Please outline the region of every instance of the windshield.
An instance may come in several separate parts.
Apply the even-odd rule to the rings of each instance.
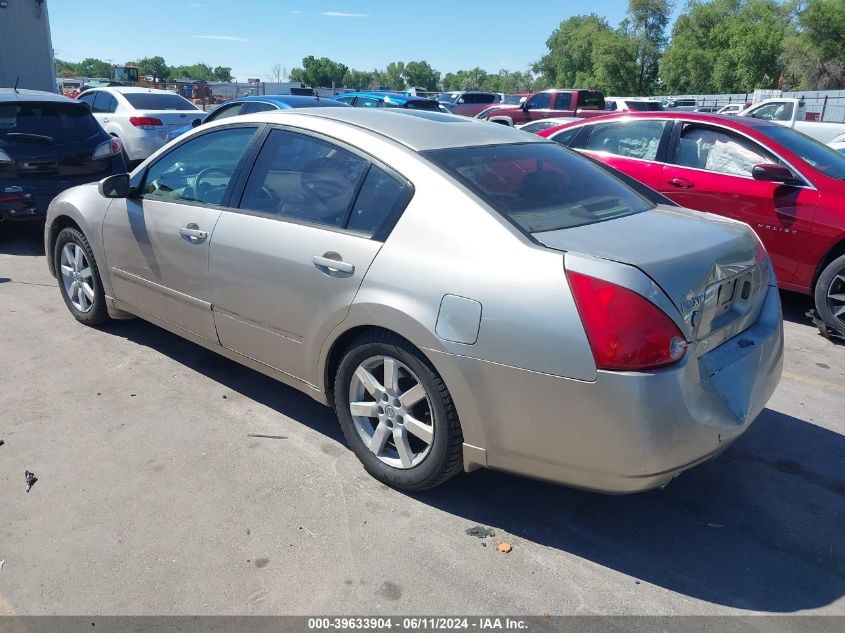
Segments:
[[[199,109],[182,97],[175,94],[141,93],[124,93],[123,96],[135,109],[142,110],[163,110],[194,111]]]
[[[9,143],[30,142],[46,142],[65,143],[83,140],[99,134],[99,125],[85,105],[74,103],[35,103],[0,104],[0,146],[4,145],[3,140]]]
[[[661,103],[656,101],[626,101],[626,104],[631,111],[663,111],[664,109]]]
[[[782,145],[787,149],[798,156],[810,165],[827,176],[845,181],[845,155],[822,143],[791,128],[784,127],[780,125],[758,126],[758,131]]]
[[[586,225],[631,215],[653,208],[652,204],[614,177],[588,160],[554,143],[527,143],[424,151],[424,156],[446,171],[497,211],[528,233],[536,233]]]

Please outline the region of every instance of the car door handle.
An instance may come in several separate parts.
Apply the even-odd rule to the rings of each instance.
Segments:
[[[192,243],[198,243],[207,239],[208,235],[207,231],[199,230],[197,225],[192,223],[179,230],[180,235],[188,239]]]
[[[340,273],[348,275],[354,274],[355,266],[337,259],[325,257],[326,256],[315,256],[312,261],[315,266],[321,269],[325,269],[331,272]]]
[[[667,182],[668,184],[681,189],[690,189],[694,187],[692,182],[685,178],[675,178]]]

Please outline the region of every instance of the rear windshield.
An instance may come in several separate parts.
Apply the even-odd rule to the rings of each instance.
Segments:
[[[142,110],[169,110],[190,111],[199,110],[195,106],[180,96],[175,94],[135,93],[124,93],[123,96],[135,109]]]
[[[439,105],[437,101],[431,100],[411,100],[405,103],[405,107],[410,109],[414,109],[430,111],[439,111]]]
[[[493,208],[528,233],[536,233],[580,226],[631,215],[653,208],[652,204],[616,178],[584,158],[554,143],[528,143],[425,151],[424,156],[446,171]]]
[[[664,109],[660,102],[646,101],[626,101],[626,104],[631,111],[663,111]]]
[[[99,125],[85,105],[72,103],[35,103],[0,104],[0,140],[10,143],[29,142],[48,142],[63,143],[79,141],[98,135]]]
[[[756,130],[779,143],[808,163],[813,167],[829,177],[845,180],[845,155],[822,143],[796,130],[779,125],[759,126]]]

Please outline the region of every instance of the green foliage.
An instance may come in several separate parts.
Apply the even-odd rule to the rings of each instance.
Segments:
[[[164,59],[158,55],[154,57],[146,57],[137,61],[140,76],[152,76],[154,81],[161,82],[166,81],[170,75],[170,71]]]
[[[214,70],[208,65],[204,63],[196,63],[198,64],[170,67],[170,80],[188,79],[195,80],[215,81]]]
[[[840,0],[808,0],[801,11],[796,12],[783,45],[783,51],[780,60],[784,68],[784,87],[798,90],[805,89],[821,89],[840,88],[845,86],[845,4]]]
[[[291,81],[304,83],[313,87],[329,87],[333,85],[341,86],[349,69],[346,65],[331,60],[325,57],[319,58],[310,55],[302,59],[302,68],[294,68],[290,74]]]
[[[789,26],[789,13],[786,6],[774,0],[715,0],[708,2],[694,0],[689,3],[687,12],[677,20],[673,29],[671,41],[661,61],[660,75],[669,91],[677,93],[710,92],[749,92],[755,89],[776,87],[782,71],[781,57],[784,38]]]
[[[233,80],[232,71],[231,67],[218,66],[213,69],[213,73],[215,80],[222,82],[232,82]]]
[[[76,66],[76,71],[78,76],[93,78],[100,78],[111,79],[113,74],[112,65],[107,62],[93,58],[86,58]]]
[[[440,82],[440,72],[436,71],[426,61],[411,61],[405,67],[402,76],[409,86],[425,88],[427,90],[436,90]]]

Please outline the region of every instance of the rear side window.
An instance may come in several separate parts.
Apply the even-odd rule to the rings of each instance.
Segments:
[[[585,225],[631,215],[653,208],[653,204],[623,183],[585,158],[566,150],[556,143],[526,143],[429,151],[422,154],[455,178],[495,210],[528,233],[551,231]]]
[[[405,107],[411,109],[415,109],[429,111],[439,111],[439,107],[438,102],[431,100],[411,100],[406,103]]]
[[[225,106],[221,106],[219,109],[214,111],[208,118],[207,122],[215,121],[239,115],[243,108],[244,103],[238,103]]]
[[[165,110],[188,111],[199,110],[195,106],[180,96],[175,94],[143,93],[124,93],[123,96],[135,109],[142,110]]]
[[[572,97],[571,93],[556,93],[555,108],[559,110],[567,110],[571,108]]]
[[[376,166],[372,166],[365,180],[348,221],[347,229],[362,233],[368,237],[374,236],[379,237],[380,229],[393,224],[407,204],[412,194],[410,186],[395,178]]]
[[[277,216],[282,218],[341,228],[345,227],[347,216],[369,166],[366,160],[338,146],[307,135],[274,129],[265,141],[247,182],[240,208]]]
[[[47,142],[64,143],[84,140],[100,133],[99,125],[85,105],[73,103],[35,103],[0,104],[0,140],[11,143],[26,142]]]
[[[248,102],[244,104],[240,114],[248,114],[261,112],[266,111],[278,110],[279,108],[272,104],[264,102]]]
[[[580,109],[585,109],[600,110],[604,109],[605,104],[603,95],[601,92],[588,90],[579,91],[579,99],[578,104]]]
[[[552,140],[564,146],[569,146],[578,134],[583,128],[579,126],[579,127],[568,128],[550,137]]]
[[[655,160],[662,135],[667,122],[658,120],[642,120],[632,119],[630,120],[594,125],[585,149],[593,151],[605,152],[627,158],[635,158],[643,160]]]
[[[91,107],[94,113],[111,113],[115,111],[117,106],[117,101],[111,94],[103,91],[96,93]]]

